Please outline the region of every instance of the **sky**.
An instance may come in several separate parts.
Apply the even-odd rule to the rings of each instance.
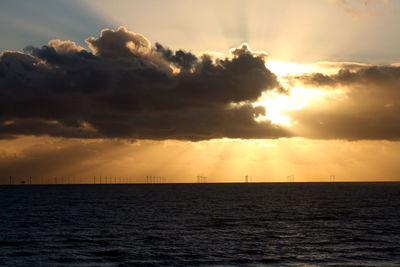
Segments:
[[[337,181],[398,181],[400,172],[397,160],[400,147],[400,51],[400,36],[396,27],[400,22],[400,2],[387,0],[285,0],[279,1],[243,0],[205,1],[161,0],[139,1],[130,0],[36,1],[5,0],[0,3],[0,95],[0,182],[6,183],[10,175],[22,179],[29,177],[76,176],[128,176],[137,182],[146,182],[146,176],[166,177],[168,182],[197,182],[197,176],[206,176],[208,182],[243,182],[248,175],[253,182],[285,182],[293,175],[296,182],[319,181],[328,182],[333,174]]]

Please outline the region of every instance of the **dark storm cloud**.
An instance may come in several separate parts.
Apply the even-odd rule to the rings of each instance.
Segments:
[[[164,58],[168,61],[172,63],[177,67],[184,71],[191,70],[198,62],[198,60],[196,56],[189,52],[186,52],[182,50],[179,50],[175,52],[169,49],[164,47],[160,44],[156,42],[156,51],[161,53]]]
[[[400,140],[400,67],[396,66],[368,66],[357,70],[341,69],[337,74],[331,75],[327,75],[319,73],[298,77],[297,81],[301,82],[308,86],[319,88],[332,89],[341,89],[345,91],[345,94],[339,97],[331,97],[325,105],[308,107],[298,111],[291,112],[290,116],[297,121],[297,131],[302,133],[302,137],[325,139],[346,139],[350,140],[373,139]]]
[[[139,34],[127,31],[125,28],[121,27],[117,31],[109,30],[103,30],[99,38],[91,37],[86,40],[90,47],[93,51],[96,56],[103,57],[123,57],[128,58],[132,57],[139,56],[151,50],[151,45],[149,41],[143,36]]]
[[[333,75],[328,75],[320,73],[315,73],[308,75],[297,77],[298,80],[307,85],[312,86],[346,86],[354,84],[356,85],[363,84],[367,86],[374,85],[384,85],[399,84],[400,80],[400,67],[396,66],[376,66],[360,67],[358,65],[356,70],[352,70],[352,68],[344,68],[338,71],[338,73]]]
[[[187,139],[196,140],[224,137],[251,138],[266,138],[288,136],[286,131],[268,122],[257,122],[253,119],[266,111],[259,107],[253,107],[250,103],[259,98],[264,91],[282,88],[275,75],[266,68],[264,56],[252,52],[245,45],[232,53],[233,57],[214,60],[209,56],[198,57],[189,52],[181,50],[173,51],[158,43],[153,49],[150,42],[143,36],[120,27],[117,31],[103,30],[99,38],[90,37],[86,40],[92,52],[76,46],[74,42],[54,40],[41,48],[27,47],[24,53],[4,51],[0,56],[0,138],[15,135],[45,135],[66,137],[99,138]]]

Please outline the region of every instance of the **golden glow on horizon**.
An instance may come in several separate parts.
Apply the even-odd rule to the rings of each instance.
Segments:
[[[0,140],[0,158],[3,162],[3,174],[0,178],[0,183],[8,183],[8,174],[19,178],[32,176],[36,179],[40,177],[54,178],[54,176],[86,177],[89,182],[93,182],[93,176],[124,177],[132,177],[132,182],[144,183],[147,175],[159,175],[167,177],[167,182],[196,182],[196,175],[208,176],[207,182],[243,182],[245,175],[251,176],[253,182],[285,182],[287,175],[295,175],[295,182],[329,182],[330,175],[335,174],[338,181],[360,181],[397,180],[400,169],[398,162],[398,153],[400,142],[378,141],[358,141],[350,142],[339,140],[309,140],[302,138],[285,138],[269,140],[216,139],[207,141],[193,142],[170,140],[160,141],[142,140],[132,143],[116,140],[91,140],[25,136],[12,140]]]

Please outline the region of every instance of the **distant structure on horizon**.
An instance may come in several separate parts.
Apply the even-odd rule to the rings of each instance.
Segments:
[[[197,176],[197,183],[207,183],[207,177],[203,176]]]
[[[166,177],[160,176],[146,176],[146,183],[149,184],[159,184],[166,183]]]
[[[286,177],[287,181],[287,182],[292,183],[294,182],[294,175],[290,175]]]
[[[56,185],[89,184],[122,184],[145,183],[142,179],[137,179],[134,177],[110,176],[100,176],[96,175],[90,176],[82,176],[60,175],[37,176],[29,175],[20,175],[16,176],[12,175],[7,175],[1,176],[0,174],[0,185],[7,185],[5,184],[14,185]],[[163,176],[147,176],[147,182],[150,183],[158,183],[156,184],[166,183],[167,179]]]

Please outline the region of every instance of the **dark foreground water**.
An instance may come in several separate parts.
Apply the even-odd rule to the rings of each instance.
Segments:
[[[316,183],[284,184],[213,184],[141,185],[75,185],[43,186],[0,186],[0,266],[159,266],[189,266],[193,265],[216,266],[400,266],[400,183]]]

